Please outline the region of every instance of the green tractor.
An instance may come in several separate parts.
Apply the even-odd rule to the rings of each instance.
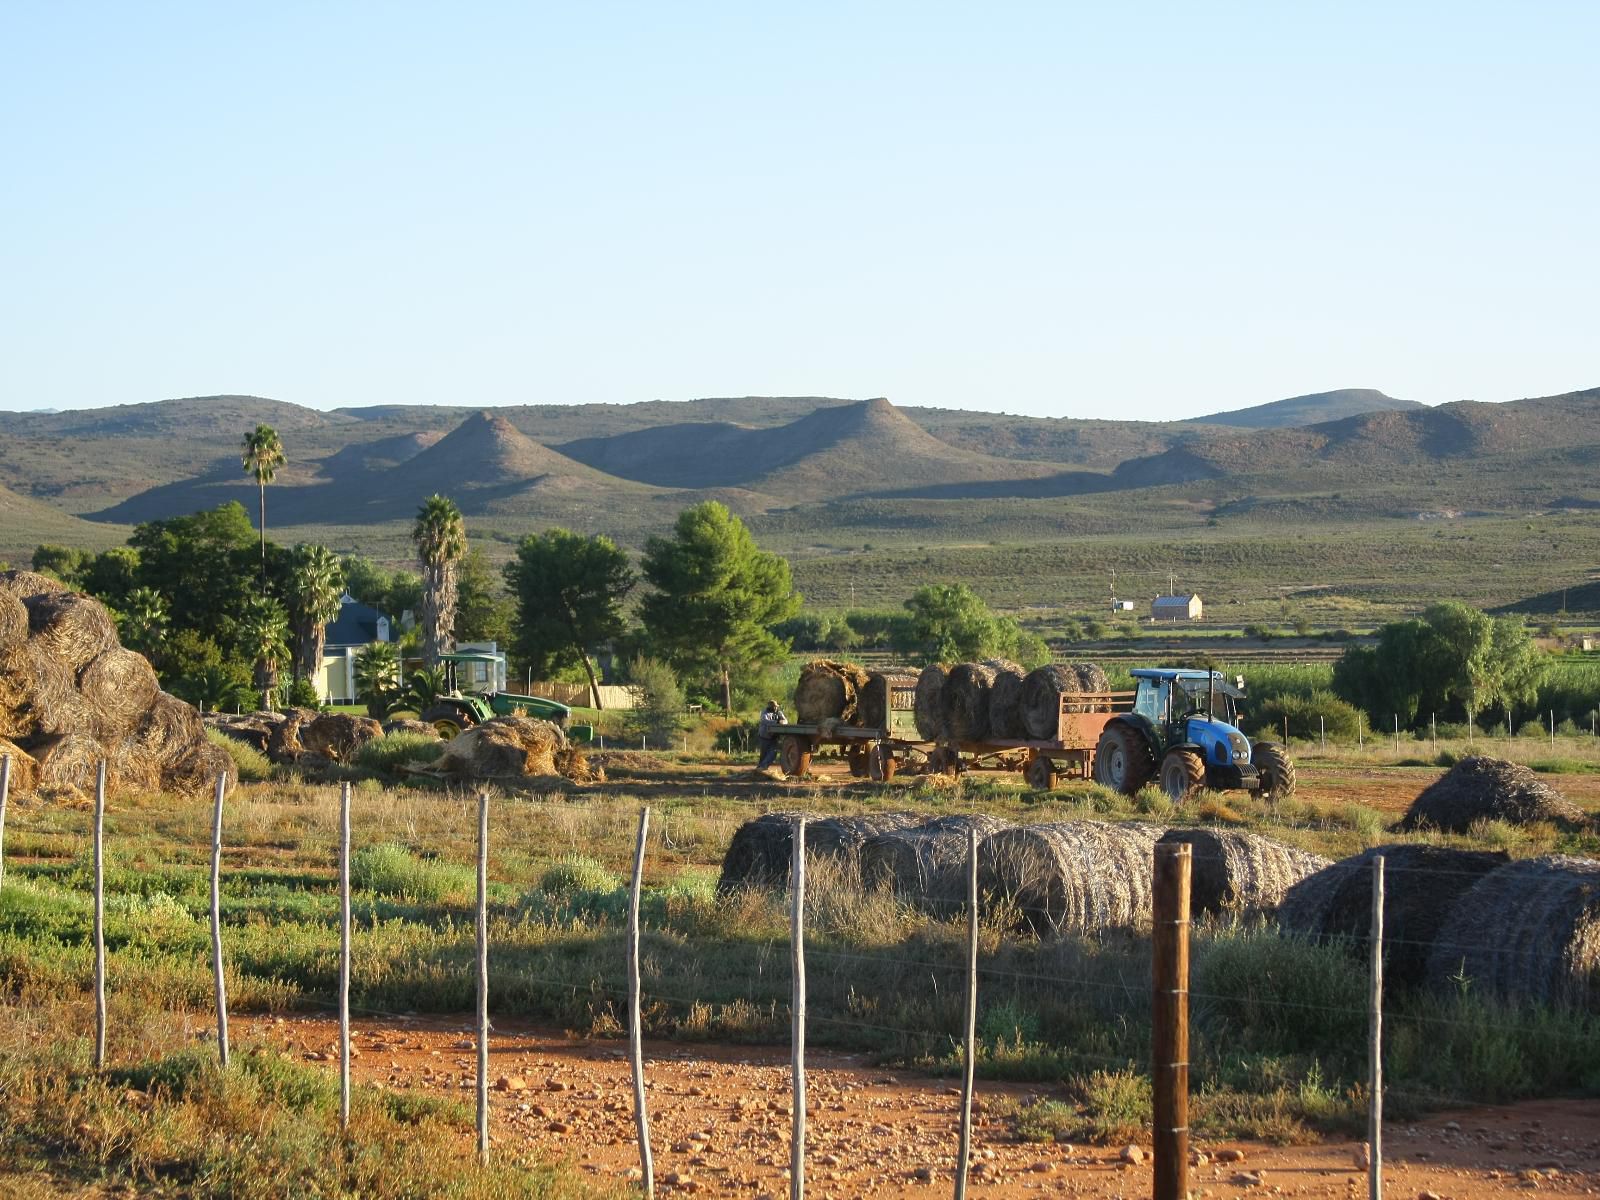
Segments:
[[[493,667],[500,661],[497,656],[472,652],[441,653],[440,662],[445,672],[449,692],[440,696],[419,715],[422,721],[433,726],[443,738],[450,738],[469,728],[497,716],[522,715],[549,721],[564,730],[568,729],[572,710],[567,705],[544,698],[489,690],[481,692],[461,692],[456,681],[460,664],[489,664],[492,678]]]
[[[1131,671],[1137,685],[1132,711],[1115,715],[1107,724],[1096,749],[1095,772],[1099,783],[1131,796],[1153,779],[1170,799],[1180,804],[1203,787],[1215,790],[1248,790],[1274,802],[1293,793],[1296,782],[1295,766],[1283,747],[1271,742],[1250,742],[1238,727],[1239,705],[1244,696],[1242,676],[1230,684],[1220,672],[1173,669],[1142,669]]]

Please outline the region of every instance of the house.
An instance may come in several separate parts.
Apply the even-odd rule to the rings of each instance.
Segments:
[[[373,607],[357,601],[347,592],[341,599],[339,616],[327,626],[322,671],[313,682],[321,699],[330,703],[353,703],[357,701],[356,690],[355,657],[362,648],[374,642],[387,642],[391,640],[391,624],[389,618]]]
[[[1155,621],[1178,621],[1203,619],[1203,607],[1201,599],[1198,594],[1157,596],[1151,606],[1151,618]]]

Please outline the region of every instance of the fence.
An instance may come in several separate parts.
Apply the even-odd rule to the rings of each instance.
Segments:
[[[528,694],[571,706],[592,707],[593,693],[598,692],[601,707],[606,710],[617,711],[627,711],[637,707],[638,693],[632,687],[613,685],[597,685],[593,691],[587,683],[578,684],[552,681],[533,681],[529,686]]]
[[[1189,1008],[1192,998],[1213,1003],[1226,997],[1191,995],[1189,984],[1191,846],[1162,844],[1155,850],[1149,1005],[1152,1018],[1150,1073],[1154,1089],[1154,1173],[1157,1200],[1173,1200],[1188,1193]],[[805,818],[797,818],[790,836],[790,1000],[793,1092],[790,1174],[791,1197],[798,1200],[806,1191],[806,1107],[807,957],[819,957],[825,962],[853,958],[847,951],[808,945]],[[640,951],[643,880],[651,843],[651,812],[643,808],[633,835],[624,945],[629,1066],[642,1177],[647,1195],[654,1195],[654,1173],[642,1038],[641,1005],[686,999],[645,991]],[[981,978],[995,982],[1020,973],[981,963],[977,833],[969,830],[965,863],[966,894],[949,907],[965,916],[960,1108],[951,1132],[957,1147],[953,1183],[957,1200],[966,1194],[971,1147],[977,1016]],[[484,1162],[491,1150],[488,1074],[491,939],[487,916],[491,804],[487,793],[477,799],[474,939],[477,1125],[477,1150]],[[1374,862],[1368,1006],[1370,1189],[1374,1199],[1381,1193],[1383,957],[1393,941],[1384,937],[1385,869],[1381,855]],[[350,1113],[351,916],[350,887],[352,792],[347,784],[341,789],[338,819],[340,1119],[347,1127]],[[220,1063],[228,1066],[227,1004],[222,972],[226,949],[220,911],[225,789],[220,779],[214,793],[210,853],[210,927]],[[106,799],[103,770],[97,784],[93,818],[95,942],[95,1068],[104,1068],[106,1042],[103,842]],[[556,816],[569,806],[521,800],[503,802]],[[0,839],[4,835],[7,771],[0,763]],[[1049,979],[1055,985],[1109,986],[1093,979]],[[932,965],[917,959],[889,957],[907,971]],[[873,1023],[823,1015],[820,1021],[874,1028]],[[672,841],[664,836],[656,845],[669,850]]]

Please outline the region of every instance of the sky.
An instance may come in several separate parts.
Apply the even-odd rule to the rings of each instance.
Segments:
[[[106,3],[8,0],[0,15],[0,408],[81,407],[223,393],[262,395],[310,406],[620,402],[734,395],[824,395],[1051,416],[1174,419],[1340,387],[1370,387],[1426,403],[1550,394],[1600,385],[1595,282],[1600,278],[1600,104],[1593,89],[1600,6],[1590,3],[807,3]]]

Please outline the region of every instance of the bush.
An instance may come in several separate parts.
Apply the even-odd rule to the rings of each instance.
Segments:
[[[351,860],[352,885],[359,889],[422,903],[436,903],[448,898],[476,894],[476,876],[473,869],[457,864],[424,860],[400,845],[389,843],[364,847],[354,853]]]
[[[630,732],[659,740],[673,741],[680,730],[682,718],[687,708],[687,701],[684,689],[670,666],[659,659],[638,657],[629,664],[627,681],[641,692],[641,702],[629,714]]]
[[[1326,736],[1330,741],[1353,742],[1357,740],[1361,716],[1356,708],[1326,690],[1319,689],[1307,695],[1280,694],[1262,704],[1251,721],[1255,736],[1282,737],[1286,719],[1291,739],[1314,740],[1321,736],[1324,722],[1326,726]]]
[[[212,727],[205,730],[208,741],[226,751],[233,762],[236,782],[261,782],[270,779],[272,774],[272,765],[265,755],[252,746],[227,736]]]
[[[610,893],[622,886],[621,878],[595,859],[581,855],[570,855],[560,860],[545,870],[540,879],[540,890],[551,896],[567,897],[584,893]]]
[[[357,750],[354,761],[356,766],[375,773],[393,777],[403,774],[403,768],[410,764],[431,762],[439,758],[443,744],[439,738],[423,734],[399,732],[370,740]]]
[[[302,678],[292,682],[284,691],[285,702],[288,706],[321,710],[324,706],[314,686],[309,679]]]

